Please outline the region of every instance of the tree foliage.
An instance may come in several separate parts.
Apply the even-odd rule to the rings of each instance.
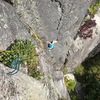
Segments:
[[[81,64],[80,67],[81,70],[79,70],[76,68],[74,72],[74,74],[79,82],[82,84],[82,88],[84,89],[84,100],[100,100],[100,54],[99,52],[96,56],[88,59]]]
[[[95,14],[97,11],[97,9],[100,5],[100,0],[95,0],[95,2],[91,5],[90,6],[88,9],[89,13],[91,14]]]

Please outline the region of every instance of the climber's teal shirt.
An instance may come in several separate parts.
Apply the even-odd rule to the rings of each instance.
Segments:
[[[55,46],[51,43],[49,43],[48,46],[49,49],[53,49],[54,47]]]

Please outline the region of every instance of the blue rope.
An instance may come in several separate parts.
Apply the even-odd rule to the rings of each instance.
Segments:
[[[16,53],[16,57],[19,57],[15,60],[13,60],[10,66],[10,68],[14,68],[13,67],[16,62],[16,66],[15,68],[12,72],[6,73],[9,75],[13,75],[17,73],[19,71],[20,67],[20,62],[19,55],[20,54]]]
[[[9,68],[13,68],[11,67],[15,64],[15,60],[13,60]]]

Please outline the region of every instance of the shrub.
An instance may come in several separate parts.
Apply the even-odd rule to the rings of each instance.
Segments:
[[[0,55],[0,62],[7,66],[10,66],[11,62],[15,59],[17,59],[16,55],[16,51],[19,55],[20,60],[20,64],[24,65],[26,63],[28,67],[28,71],[29,75],[30,75],[36,78],[37,77],[40,75],[39,71],[36,70],[36,66],[38,63],[36,59],[36,55],[37,57],[35,49],[31,41],[27,40],[23,41],[25,40],[14,40],[16,41],[12,44],[11,44],[10,48],[9,46],[7,50],[9,51],[7,51],[1,52]]]
[[[75,95],[70,95],[71,100],[76,100],[80,100],[76,98],[78,97]]]
[[[74,91],[75,85],[76,87],[76,82],[73,80],[68,80],[65,76],[64,78],[64,82],[66,86],[68,91],[71,92],[69,91]]]
[[[30,43],[32,42],[28,40],[22,41],[24,40],[14,40],[16,41],[12,44],[11,45],[9,48],[11,50],[15,50],[13,51],[17,50],[16,51],[18,50],[20,60],[22,64],[25,62],[26,62],[28,66],[32,66],[36,64],[37,63],[36,60],[36,56],[35,49],[32,43]]]
[[[75,69],[73,72],[73,74],[83,75],[84,73],[84,68],[80,63]]]
[[[100,5],[100,0],[96,0],[88,9],[89,13],[91,14],[95,14],[97,11],[97,9]]]
[[[68,100],[66,98],[62,97],[62,98],[57,99],[59,100]]]
[[[11,66],[10,65],[13,59],[16,59],[16,56],[14,52],[0,52],[0,62],[7,66]]]
[[[31,76],[37,79],[38,80],[42,79],[41,78],[40,75],[41,77],[41,73],[35,68],[34,68],[31,73]]]
[[[84,61],[80,66],[82,68],[79,68],[79,66],[75,69],[74,74],[75,75],[77,80],[80,82],[82,87],[84,91],[84,96],[83,100],[99,100],[100,98],[100,89],[99,91],[100,87],[100,51],[97,55]],[[84,70],[82,72],[78,70],[78,68],[82,70],[83,68]]]

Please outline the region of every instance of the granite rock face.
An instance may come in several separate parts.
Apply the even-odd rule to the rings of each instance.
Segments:
[[[16,11],[14,7],[13,7],[9,4],[1,0],[0,1],[0,50],[3,50],[7,48],[7,46],[8,48],[10,44],[16,39],[23,39],[30,38],[31,40],[31,37],[28,33],[26,29],[25,29],[23,24],[21,22],[18,15],[17,16]]]
[[[88,55],[97,45],[99,43],[95,44],[95,42],[92,46],[93,47],[90,51],[89,49],[88,51],[89,45],[91,49],[91,45],[96,39],[92,38],[89,42],[88,38],[86,41],[78,38],[77,36],[77,32],[79,28],[83,21],[84,17],[87,13],[87,9],[89,6],[94,0],[85,0],[81,1],[77,0],[41,0],[41,3],[40,0],[17,0],[17,3],[16,0],[12,0],[12,1],[16,7],[18,13],[22,22],[24,23],[27,28],[31,28],[30,32],[31,34],[36,33],[37,35],[41,40],[43,44],[43,48],[45,52],[46,56],[46,60],[47,59],[53,58],[53,61],[51,61],[51,64],[55,70],[61,69],[63,66],[67,66],[68,72],[71,72],[77,65],[78,64],[82,62]],[[57,42],[54,46],[54,49],[49,52],[47,46],[46,41],[52,41],[54,40],[58,40],[58,44]],[[96,38],[99,36],[97,35],[98,36],[94,38]],[[79,47],[81,46],[82,48]]]
[[[78,63],[79,64],[83,61],[85,60],[83,59],[86,59],[90,57],[92,57],[98,53],[100,52],[100,21],[99,23],[100,17],[100,9],[99,7],[97,14],[96,13],[93,19],[94,20],[95,20],[97,25],[93,29],[92,37],[91,38],[83,39],[78,36],[77,37],[74,41],[74,45],[77,49],[76,53],[75,51],[74,53],[74,49],[73,52],[72,56],[69,57],[69,63],[68,61],[67,66],[69,66],[68,70],[69,72],[73,70],[74,67],[75,69],[75,65],[76,67]]]
[[[50,82],[52,86],[52,89],[49,88],[49,85],[47,86],[41,82],[38,81],[27,75],[20,72],[16,74],[11,76],[6,73],[11,72],[11,69],[10,69],[5,66],[1,64],[0,65],[0,100],[58,100],[59,98],[57,94],[56,88],[54,86],[53,82]],[[68,100],[70,100],[69,98]]]
[[[63,81],[63,73],[62,71],[64,66],[68,66],[67,67],[68,72],[72,72],[77,65],[78,64],[82,62],[87,57],[95,55],[96,53],[100,51],[100,25],[98,21],[100,15],[100,11],[96,14],[94,18],[97,22],[97,26],[94,29],[93,37],[85,40],[81,38],[77,35],[77,32],[79,28],[82,23],[84,17],[87,12],[87,9],[93,0],[0,0],[0,50],[5,49],[16,39],[27,39],[25,38],[31,39],[36,46],[36,50],[39,56],[38,55],[39,63],[39,68],[43,74],[44,76],[44,80],[42,80],[42,83],[37,81],[26,75],[22,73],[18,73],[17,75],[10,77],[6,75],[6,71],[10,70],[6,68],[2,65],[0,65],[1,70],[0,89],[2,92],[2,94],[0,94],[0,100],[54,100],[60,100],[59,98],[65,97],[68,100],[70,100],[70,98]],[[58,43],[54,44],[54,48],[50,51],[48,50],[46,41],[52,41],[57,39]],[[31,34],[33,37],[34,33],[36,39],[32,39]],[[42,45],[41,49],[39,48],[40,44]]]
[[[41,100],[57,100],[62,97],[64,97],[70,100],[70,98],[65,86],[64,85],[63,78],[63,74],[61,71],[55,74],[55,80],[57,80],[59,84],[58,85],[56,81],[56,84],[60,87],[55,86],[55,82],[54,83],[53,79],[48,79],[49,74],[54,72],[53,69],[49,73],[46,74],[47,71],[48,73],[48,66],[50,69],[50,67],[52,68],[49,64],[45,64],[45,53],[41,53],[40,57],[41,61],[40,63],[43,65],[41,65],[42,69],[45,68],[46,71],[43,70],[46,77],[47,77],[47,78],[44,78],[43,82],[38,82],[31,77],[28,76],[23,74],[24,73],[19,73],[14,76],[10,77],[7,75],[7,71],[10,71],[10,68],[9,70],[2,65],[0,65],[0,100]],[[28,32],[27,27],[26,29],[25,24],[22,23],[17,13],[16,14],[16,9],[10,4],[5,2],[2,0],[0,2],[0,37],[0,50],[4,50],[8,48],[12,42],[16,39],[31,39],[35,45],[35,41],[32,38]],[[45,66],[47,65],[47,67]],[[57,79],[56,77],[57,75]],[[41,91],[40,89],[41,87]],[[32,81],[33,80],[35,81]],[[46,92],[43,92],[44,91]]]

